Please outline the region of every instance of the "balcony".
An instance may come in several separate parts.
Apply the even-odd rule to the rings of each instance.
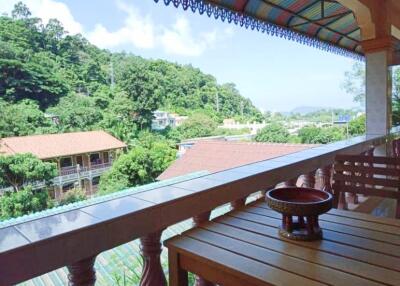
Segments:
[[[366,93],[367,135],[361,136],[295,153],[211,174],[205,174],[195,178],[162,182],[158,184],[131,189],[40,213],[0,223],[0,285],[8,285],[22,282],[65,266],[69,273],[68,277],[70,285],[94,285],[96,280],[94,265],[97,257],[104,252],[129,242],[140,240],[143,263],[141,286],[166,286],[165,270],[161,265],[160,259],[162,234],[171,226],[192,218],[195,226],[207,220],[211,211],[227,205],[234,209],[244,205],[249,199],[262,198],[266,190],[280,184],[292,185],[301,176],[304,185],[310,187],[318,186],[334,193],[331,184],[332,165],[337,154],[360,154],[385,151],[392,140],[400,136],[400,129],[391,127],[390,66],[400,63],[399,43],[400,35],[398,16],[400,7],[396,1],[390,0],[378,5],[376,1],[355,0],[351,1],[299,1],[298,11],[294,13],[268,1],[259,1],[263,11],[254,11],[253,1],[217,1],[155,0],[180,7],[196,11],[241,25],[341,54],[353,56],[359,59],[365,57],[367,70]],[[300,13],[315,5],[321,5],[321,16],[327,3],[338,13],[317,19],[309,19]],[[109,167],[105,166],[88,170],[66,172],[59,176],[59,180],[75,180],[79,176],[90,176]],[[284,10],[283,17],[264,18],[263,9]],[[301,25],[314,26],[309,29],[301,29]],[[277,22],[289,18],[287,24]],[[274,1],[285,3],[292,1]],[[317,22],[329,20],[323,24]]]
[[[333,161],[337,154],[361,154],[379,146],[384,146],[400,133],[398,129],[393,129],[389,136],[362,136],[255,163],[212,174],[207,174],[191,179],[161,182],[156,184],[127,190],[107,196],[92,199],[61,208],[18,219],[0,224],[0,262],[1,268],[0,285],[9,285],[27,280],[65,266],[69,268],[71,285],[92,285],[95,278],[93,267],[96,257],[103,252],[136,239],[140,239],[144,265],[141,285],[159,285],[157,281],[164,280],[164,271],[161,267],[159,256],[161,249],[160,239],[164,229],[193,217],[195,224],[203,220],[202,215],[219,207],[230,203],[232,207],[242,204],[249,198],[261,197],[263,192],[278,184],[302,177],[305,185],[313,187],[318,180],[321,187],[330,189],[330,172]]]
[[[59,175],[53,179],[53,185],[61,185],[83,179],[91,179],[99,176],[111,168],[112,162],[106,163],[94,164],[89,167],[84,167],[74,166],[61,168]]]

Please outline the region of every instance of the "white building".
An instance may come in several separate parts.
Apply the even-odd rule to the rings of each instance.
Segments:
[[[154,119],[152,120],[152,124],[151,126],[152,130],[163,130],[168,127],[170,127],[174,128],[179,126],[189,117],[185,116],[181,116],[175,113],[169,113],[165,111],[162,111],[158,110],[153,113]]]

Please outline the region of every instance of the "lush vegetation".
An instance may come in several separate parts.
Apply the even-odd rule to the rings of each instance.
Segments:
[[[32,187],[27,187],[21,189],[17,192],[7,192],[0,197],[0,220],[4,220],[44,210],[53,206],[53,204],[49,197],[48,192],[38,191],[32,190]]]
[[[7,156],[0,155],[0,186],[12,186],[15,192],[18,191],[25,186],[31,183],[39,181],[44,181],[45,183],[49,183],[51,179],[57,175],[56,163],[43,162],[32,154],[15,154],[17,155]]]
[[[7,191],[4,195],[0,196],[0,220],[7,219],[42,210],[50,207],[53,205],[50,199],[47,191],[33,190],[31,183],[44,180],[45,186],[49,184],[51,179],[55,177],[57,173],[56,166],[54,163],[43,162],[31,154],[18,154],[11,156],[6,156],[0,155],[0,187],[12,186],[13,191]]]
[[[265,127],[259,131],[255,137],[255,141],[260,142],[271,142],[282,143],[286,143],[290,141],[290,135],[286,127],[282,124],[277,122],[274,122],[269,124]]]
[[[135,147],[125,154],[121,155],[117,161],[113,165],[110,171],[103,175],[101,178],[99,189],[100,189],[100,194],[105,194],[121,190],[130,186],[134,186],[146,184],[152,182],[168,167],[170,163],[174,161],[176,157],[176,150],[173,145],[172,141],[165,140],[161,136],[157,136],[147,132],[141,134],[135,144]]]
[[[134,139],[140,130],[148,129],[151,123],[153,110],[160,109],[177,112],[183,115],[191,115],[195,113],[207,113],[215,125],[227,117],[233,117],[240,114],[253,120],[262,120],[262,115],[249,100],[242,97],[233,84],[218,84],[215,78],[189,65],[184,66],[161,60],[150,60],[125,53],[114,53],[96,48],[80,35],[68,35],[59,21],[53,19],[44,25],[40,19],[32,17],[27,7],[22,4],[17,4],[11,16],[0,16],[0,71],[2,75],[0,79],[0,105],[4,111],[0,119],[1,136],[24,135],[35,133],[60,132],[80,130],[105,129],[121,139],[128,141]],[[45,112],[59,116],[59,124],[54,124],[44,116]]]
[[[101,193],[115,191],[125,187],[152,182],[175,158],[175,142],[185,138],[232,133],[216,127],[224,118],[235,117],[239,120],[258,121],[263,119],[262,115],[252,104],[250,100],[242,97],[233,83],[218,84],[215,78],[189,65],[181,65],[161,60],[146,59],[127,53],[113,53],[98,48],[90,43],[81,35],[69,35],[58,20],[54,19],[45,24],[38,18],[33,17],[27,6],[18,2],[10,16],[4,15],[0,16],[0,74],[0,137],[103,129],[129,144],[128,152],[120,157],[110,172],[101,179],[100,185]],[[158,109],[190,116],[186,123],[174,130],[169,128],[157,135],[149,135],[153,112]],[[3,182],[20,188],[19,184],[38,178],[28,177],[15,182]],[[81,195],[76,194],[66,201],[79,200]],[[45,166],[32,161],[39,168]],[[236,134],[247,130],[231,132]],[[3,165],[11,165],[7,161]]]

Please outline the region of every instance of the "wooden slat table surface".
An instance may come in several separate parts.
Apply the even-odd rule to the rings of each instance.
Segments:
[[[322,241],[306,242],[288,240],[279,236],[277,227],[280,223],[280,214],[268,208],[265,202],[255,202],[237,211],[231,212],[164,242],[169,251],[170,269],[170,286],[187,286],[186,271],[193,272],[215,283],[228,286],[277,285],[309,286],[316,285],[358,285],[362,286],[373,285],[400,285],[400,220],[374,217],[369,215],[333,209],[319,218],[324,237]]]

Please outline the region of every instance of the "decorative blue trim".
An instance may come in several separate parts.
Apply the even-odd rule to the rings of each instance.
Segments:
[[[233,23],[247,29],[256,30],[269,35],[286,39],[326,51],[355,59],[360,61],[364,61],[364,56],[361,54],[319,39],[300,33],[278,25],[257,19],[239,12],[233,11],[226,8],[209,3],[207,3],[202,0],[162,0],[167,7],[172,3],[174,7],[178,8],[180,5],[185,11],[189,9],[194,13],[198,12],[202,16],[205,12],[208,17],[214,16],[215,20],[219,19],[223,22]],[[161,0],[153,0],[157,3]]]

